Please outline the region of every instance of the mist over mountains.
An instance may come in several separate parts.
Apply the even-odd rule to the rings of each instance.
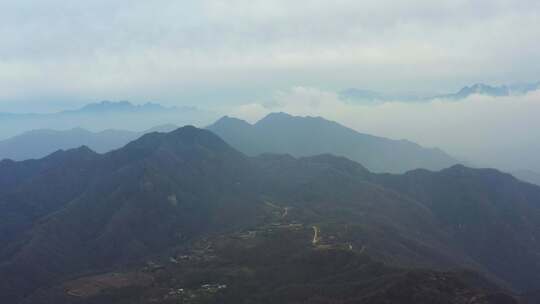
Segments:
[[[95,112],[99,113],[116,112],[147,112],[145,113],[157,112],[174,111],[178,109],[173,107],[168,108],[156,103],[147,103],[140,105],[135,105],[127,101],[112,102],[110,101],[101,101],[103,102],[88,104],[79,109],[70,111],[64,111],[60,113],[90,113]],[[194,108],[189,108],[187,107],[182,110],[197,110]]]
[[[234,147],[246,154],[254,156],[264,153],[284,153],[296,156],[309,156],[327,153],[344,156],[361,163],[374,172],[387,172],[400,173],[418,168],[438,170],[448,167],[459,162],[439,149],[427,149],[406,140],[397,141],[360,133],[319,117],[296,117],[283,113],[272,113],[253,125],[235,118],[223,117],[207,128],[222,137]],[[64,131],[42,130],[31,131],[0,142],[0,159],[22,160],[40,158],[58,150],[74,148],[84,145],[99,153],[107,152],[121,147],[140,136],[155,131],[171,131],[175,125],[166,125],[139,132],[116,130],[107,130],[96,133],[79,128]]]
[[[224,138],[236,148],[245,153],[254,156],[266,152],[285,153],[297,156],[307,156],[328,153],[344,156],[363,164],[374,172],[387,172],[400,173],[419,168],[439,170],[460,162],[439,149],[425,148],[406,140],[393,140],[361,133],[320,117],[302,117],[289,115],[285,113],[271,113],[254,124],[238,119],[226,116],[207,127]],[[105,153],[121,147],[144,134],[156,131],[170,131],[176,127],[171,124],[154,127],[142,132],[111,129],[98,132],[94,132],[79,128],[60,131],[45,129],[29,131],[5,140],[0,140],[0,159],[24,160],[41,158],[58,150],[65,150],[82,146],[86,146],[99,153]],[[101,103],[84,107],[98,112],[109,111],[114,107],[120,111],[141,111],[147,114],[150,109],[166,109],[159,106],[153,105],[146,109],[147,105],[134,107],[128,103],[118,104]],[[509,170],[514,176],[531,183],[540,184],[539,174],[532,170]],[[470,165],[482,166],[480,164],[470,163]]]
[[[540,304],[540,131],[540,1],[318,0],[185,0],[129,1],[20,0],[0,2],[0,304]]]
[[[239,119],[224,117],[207,128],[219,135],[234,147],[247,154],[254,156],[265,152],[272,153],[284,153],[296,156],[309,156],[328,153],[349,158],[362,164],[372,171],[400,173],[417,168],[421,168],[437,170],[448,167],[459,162],[439,149],[428,149],[411,142],[403,140],[399,141],[359,133],[336,123],[319,117],[297,117],[284,113],[272,113],[252,125]]]
[[[361,102],[367,104],[374,104],[391,101],[396,102],[400,101],[413,102],[427,102],[439,99],[453,101],[459,101],[475,95],[494,97],[515,96],[525,95],[530,92],[540,90],[540,82],[534,83],[524,83],[496,86],[480,83],[475,84],[470,86],[466,86],[454,93],[450,93],[434,95],[429,95],[411,92],[409,93],[389,94],[365,89],[351,88],[339,92],[339,96],[344,100],[351,102]]]
[[[54,113],[33,113],[29,111],[25,113],[18,113],[0,112],[0,121],[3,127],[0,131],[0,140],[15,136],[27,131],[42,129],[64,130],[76,128],[83,128],[95,132],[102,131],[106,129],[115,129],[135,131],[140,131],[164,124],[174,124],[178,125],[187,124],[202,126],[209,125],[223,115],[224,110],[203,109],[191,106],[171,107],[166,107],[156,103],[133,104],[127,101],[103,101],[85,105],[78,109],[66,110]],[[494,86],[480,83],[464,87],[457,92],[430,96],[414,92],[394,94],[354,88],[346,89],[336,94],[345,102],[360,105],[379,105],[385,102],[419,102],[426,103],[438,100],[455,101],[461,101],[473,96],[500,97],[522,96],[540,89],[540,82]]]
[[[456,93],[436,96],[431,99],[442,99],[459,100],[464,99],[472,95],[481,95],[495,97],[511,96],[515,96],[524,95],[530,92],[536,91],[540,89],[540,81],[535,83],[525,83],[508,85],[494,86],[489,85],[480,83],[470,86],[463,87],[460,91]]]
[[[388,102],[371,104],[353,103],[345,101],[332,91],[306,87],[297,87],[275,95],[273,103],[253,103],[244,106],[231,113],[235,116],[253,123],[272,112],[284,112],[299,116],[321,116],[339,123],[365,134],[371,134],[393,139],[406,139],[427,147],[438,147],[453,156],[476,166],[500,168],[504,171],[516,171],[525,170],[540,171],[540,160],[537,156],[540,152],[540,133],[532,131],[540,127],[540,122],[537,118],[540,108],[540,89],[523,95],[492,97],[484,95],[473,95],[460,101],[438,99],[428,102]]]
[[[55,113],[0,113],[0,122],[3,126],[0,130],[0,139],[6,139],[20,134],[27,131],[42,129],[64,130],[76,128],[83,128],[95,132],[111,129],[127,130],[140,132],[160,125],[177,123],[199,125],[206,125],[218,118],[217,114],[193,107],[166,107],[153,103],[148,103],[140,105],[136,105],[126,101],[115,102],[105,101],[86,105],[76,110],[67,110]]]
[[[120,148],[135,139],[147,133],[171,131],[177,127],[173,125],[162,125],[141,132],[111,129],[98,132],[92,132],[81,128],[77,128],[61,131],[44,129],[29,131],[17,136],[4,140],[0,141],[0,159],[23,160],[42,158],[50,154],[59,150],[66,150],[76,148],[82,146],[86,146],[99,153],[105,153]]]

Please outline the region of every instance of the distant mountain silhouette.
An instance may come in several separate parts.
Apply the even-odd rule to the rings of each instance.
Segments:
[[[451,94],[437,96],[434,98],[459,99],[463,99],[475,94],[489,96],[493,97],[508,96],[509,94],[509,88],[505,86],[495,87],[484,84],[474,84],[473,86],[467,87],[462,88],[459,92]]]
[[[469,86],[462,88],[459,92],[451,94],[441,95],[432,98],[438,98],[456,100],[464,99],[472,95],[481,95],[495,97],[499,97],[517,95],[522,95],[530,92],[535,91],[540,89],[540,82],[537,83],[509,85],[492,86],[480,83]]]
[[[334,122],[326,120],[320,117],[301,117],[293,116],[283,113],[272,113],[252,125],[244,121],[228,117],[223,117],[208,128],[224,139],[234,147],[249,155],[255,155],[266,152],[273,153],[286,153],[296,156],[307,156],[328,153],[343,156],[358,162],[375,172],[388,172],[399,173],[418,168],[423,168],[437,170],[456,164],[457,161],[439,149],[429,149],[405,140],[392,140],[384,138],[360,133]]]
[[[82,146],[86,146],[99,153],[108,152],[121,147],[144,134],[157,131],[164,132],[168,132],[178,127],[171,125],[163,125],[142,132],[138,132],[123,130],[107,130],[99,132],[93,132],[80,128],[61,131],[44,129],[29,131],[15,137],[0,141],[0,159],[25,160],[42,158],[58,150],[64,150],[76,148]]]
[[[388,101],[399,101],[422,102],[438,99],[456,100],[461,100],[473,95],[481,95],[485,96],[498,97],[519,95],[523,95],[533,91],[540,90],[540,82],[534,83],[524,83],[508,85],[495,86],[479,83],[470,86],[466,86],[454,93],[435,95],[430,95],[414,93],[404,94],[388,94],[364,89],[350,88],[339,92],[340,98],[346,101],[363,103],[368,104],[375,104]]]
[[[86,147],[54,153],[42,159],[17,162],[6,160],[0,162],[0,277],[10,280],[0,280],[0,301],[8,303],[152,303],[157,300],[174,301],[193,295],[205,303],[331,303],[332,299],[355,303],[429,303],[516,303],[498,284],[520,291],[539,289],[540,267],[537,254],[540,250],[540,188],[494,170],[471,169],[459,165],[439,172],[416,170],[403,175],[373,174],[356,162],[327,154],[300,158],[284,155],[265,154],[248,158],[211,132],[191,127],[185,127],[168,133],[149,133],[117,150],[104,154],[97,154]],[[468,276],[454,270],[463,268],[472,270]],[[268,119],[282,119],[280,115]]]
[[[167,108],[155,103],[148,103],[140,105],[135,105],[127,101],[111,102],[113,101],[104,101],[97,103],[93,103],[86,105],[79,109],[76,110],[64,111],[60,113],[93,113],[116,112],[156,112],[176,110],[176,108]]]
[[[219,117],[212,112],[188,106],[180,107],[165,107],[156,103],[134,104],[127,101],[104,101],[89,104],[77,109],[61,111],[54,113],[0,113],[0,140],[7,139],[28,131],[46,129],[51,130],[67,130],[77,128],[92,130],[100,129],[131,130],[142,130],[151,128],[157,125],[174,124],[207,125]]]

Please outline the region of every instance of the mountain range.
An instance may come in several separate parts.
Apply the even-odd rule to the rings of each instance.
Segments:
[[[103,101],[101,102],[88,104],[79,109],[68,111],[59,112],[64,114],[71,113],[89,113],[96,112],[100,113],[107,112],[155,112],[174,111],[179,109],[175,107],[165,107],[159,104],[155,103],[147,103],[140,105],[135,105],[127,101],[111,102],[113,101]],[[195,108],[189,107],[185,107],[184,110],[196,110]]]
[[[358,133],[345,127],[321,118],[295,117],[282,113],[275,113],[253,125],[234,118],[224,117],[207,128],[225,138],[238,149],[247,154],[255,155],[269,151],[300,156],[307,156],[325,153],[345,156],[365,165],[369,169],[376,172],[403,172],[419,168],[441,169],[459,162],[437,149],[426,149],[406,141],[394,141],[387,139]],[[141,132],[111,129],[98,132],[93,132],[80,128],[61,131],[43,129],[30,131],[8,139],[0,141],[0,159],[22,160],[42,158],[58,150],[66,150],[82,146],[86,146],[99,153],[105,153],[122,147],[131,141],[147,133],[158,131],[164,132],[173,130],[177,126],[170,124],[155,127]],[[521,180],[540,185],[540,174],[530,170],[517,170],[510,173]],[[287,127],[280,129],[281,120],[271,118],[280,115],[283,121],[297,129],[296,133],[286,132]],[[317,130],[316,134],[325,136],[324,141],[318,141],[311,132],[302,133],[297,130]],[[282,141],[264,140],[267,138],[282,138]],[[368,150],[373,151],[371,157],[366,156]],[[272,119],[276,123],[267,123]]]
[[[534,83],[525,83],[506,85],[494,86],[482,83],[478,83],[470,86],[466,86],[454,93],[441,94],[435,95],[428,95],[415,93],[397,94],[388,94],[370,90],[354,88],[345,89],[339,93],[341,99],[352,102],[360,102],[368,104],[375,104],[387,101],[407,101],[411,102],[430,101],[438,99],[452,100],[457,101],[464,99],[473,95],[480,95],[494,97],[524,95],[533,91],[540,90],[540,82]]]
[[[124,130],[116,130],[112,129],[99,132],[93,132],[80,128],[76,128],[62,131],[43,129],[29,131],[14,137],[0,141],[0,159],[23,160],[42,158],[50,154],[59,150],[66,150],[82,146],[86,146],[99,153],[105,153],[119,148],[147,133],[158,131],[172,131],[177,127],[173,125],[161,125],[145,131],[140,132]]]
[[[304,303],[518,303],[517,295],[526,291],[530,299],[540,287],[540,187],[521,182],[510,175],[489,169],[473,169],[458,165],[440,171],[414,170],[402,175],[373,173],[354,161],[327,154],[297,158],[290,155],[264,154],[252,158],[236,150],[210,131],[188,126],[168,133],[148,133],[119,149],[103,154],[96,153],[86,147],[56,152],[42,159],[19,162],[4,160],[0,164],[0,278],[0,300],[4,303]]]
[[[183,124],[207,125],[219,117],[213,112],[192,107],[167,107],[154,103],[149,103],[138,105],[125,101],[104,101],[85,105],[78,109],[68,110],[52,113],[0,113],[0,140],[19,135],[24,132],[43,129],[65,130],[77,128],[82,128],[93,131],[109,129],[124,130],[140,130],[149,129],[159,125],[182,123]]]
[[[296,156],[307,156],[325,153],[345,156],[363,164],[370,170],[378,172],[403,172],[417,168],[442,169],[458,162],[439,149],[427,149],[406,140],[397,141],[360,133],[322,118],[304,117],[297,117],[282,113],[272,113],[253,125],[234,118],[224,117],[207,128],[220,136],[244,153],[254,156],[265,152],[286,153]],[[95,151],[102,153],[119,148],[142,135],[154,131],[171,131],[175,125],[166,125],[141,132],[136,132],[117,130],[108,130],[95,133],[79,128],[64,131],[34,130],[0,142],[0,159],[24,160],[34,158],[40,158],[58,150],[78,147],[84,145]]]
[[[540,89],[540,82],[535,83],[529,83],[508,85],[494,86],[483,84],[481,83],[470,86],[466,86],[456,93],[436,96],[432,98],[457,100],[464,99],[472,95],[481,95],[495,97],[522,95],[526,94],[530,92],[535,91]]]
[[[0,118],[25,117],[32,116],[37,117],[45,115],[65,115],[80,114],[103,113],[111,113],[118,112],[116,113],[149,112],[157,112],[174,111],[179,110],[179,108],[173,107],[165,107],[159,104],[150,102],[145,104],[137,105],[127,101],[106,101],[86,104],[80,108],[71,110],[64,110],[59,112],[51,113],[7,113],[9,112],[0,113]],[[196,108],[190,107],[180,108],[183,110],[196,110]]]

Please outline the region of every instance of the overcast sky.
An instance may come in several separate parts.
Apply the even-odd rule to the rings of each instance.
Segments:
[[[46,111],[77,106],[83,103],[107,99],[139,102],[154,101],[165,104],[215,106],[246,104],[275,96],[275,92],[300,86],[332,91],[353,87],[387,91],[448,92],[476,82],[497,84],[540,80],[540,0],[410,0],[406,1],[386,0],[362,1],[354,0],[314,1],[266,0],[187,1],[167,0],[76,1],[70,0],[0,0],[0,111]]]

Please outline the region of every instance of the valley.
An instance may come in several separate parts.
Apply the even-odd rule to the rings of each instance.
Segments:
[[[373,260],[361,251],[355,251],[350,244],[343,243],[336,235],[321,236],[318,227],[297,223],[271,222],[261,226],[223,235],[206,236],[170,250],[172,256],[158,255],[142,264],[130,266],[121,272],[114,272],[78,278],[40,291],[27,298],[23,303],[247,303],[274,303],[278,301],[293,303],[300,301],[332,303],[342,301],[353,301],[357,303],[374,303],[394,297],[402,303],[432,303],[437,300],[443,303],[507,303],[516,303],[511,297],[474,274],[465,272],[450,272],[402,269],[388,266]],[[381,283],[388,287],[381,290]],[[317,237],[311,240],[314,231]]]

